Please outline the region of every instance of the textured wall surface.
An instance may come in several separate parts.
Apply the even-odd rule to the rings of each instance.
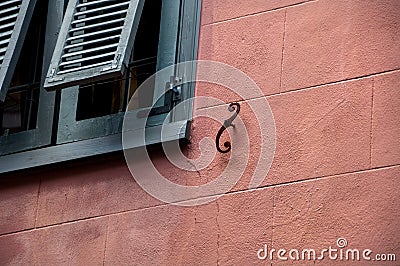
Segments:
[[[259,265],[277,265],[284,264],[313,265],[313,261],[282,261],[277,258],[260,260],[256,252],[265,247],[290,250],[337,248],[337,238],[347,239],[347,248],[373,251],[371,259],[376,253],[397,255],[397,262],[370,262],[369,265],[399,265],[400,259],[400,7],[399,0],[318,0],[277,0],[265,1],[203,0],[199,50],[199,58],[227,63],[243,71],[257,83],[271,107],[276,123],[277,146],[273,163],[268,175],[258,189],[248,189],[249,181],[258,162],[260,131],[247,104],[261,99],[244,99],[222,87],[199,83],[196,90],[196,96],[213,96],[227,102],[239,100],[242,104],[241,116],[250,134],[250,160],[243,175],[231,192],[208,204],[194,207],[179,207],[163,203],[144,192],[131,176],[121,152],[4,175],[0,179],[0,265]],[[155,149],[151,157],[158,169],[175,182],[182,184],[205,184],[220,174],[229,162],[229,154],[216,156],[209,168],[190,174],[177,170]],[[220,125],[201,118],[194,120],[191,133],[192,142],[183,150],[190,157],[199,156],[198,143],[205,137],[214,137]],[[348,261],[332,260],[326,255],[325,260],[314,262],[325,265],[349,265]],[[197,106],[196,112],[219,108],[229,116],[225,106]],[[366,265],[366,261],[360,261],[354,265]]]

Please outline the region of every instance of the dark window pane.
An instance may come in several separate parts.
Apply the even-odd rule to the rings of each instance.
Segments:
[[[79,90],[76,120],[80,120],[104,116],[124,111],[129,100],[137,88],[141,84],[156,71],[157,56],[161,13],[161,0],[145,1],[145,3],[137,32],[129,71],[127,71],[126,76],[119,79],[103,81],[85,86],[81,86]],[[151,106],[152,99],[141,97],[136,97],[135,104],[138,108]]]

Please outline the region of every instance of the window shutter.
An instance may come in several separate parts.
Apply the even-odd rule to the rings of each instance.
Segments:
[[[48,90],[52,90],[71,86],[122,75],[129,59],[134,43],[134,39],[139,22],[144,0],[70,0],[66,12],[62,26],[47,75],[44,86]]]
[[[13,73],[18,60],[29,24],[31,18],[33,13],[36,0],[4,0],[0,2],[0,100],[4,101],[13,76]]]

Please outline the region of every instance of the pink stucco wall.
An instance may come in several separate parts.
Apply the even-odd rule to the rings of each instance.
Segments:
[[[259,189],[249,189],[248,184],[258,160],[260,132],[247,103],[260,99],[243,99],[221,87],[199,84],[195,95],[217,97],[226,102],[242,101],[241,117],[249,130],[251,154],[249,163],[241,179],[231,192],[208,204],[194,207],[180,207],[162,203],[144,192],[135,182],[127,168],[122,153],[116,153],[5,175],[0,178],[0,265],[122,265],[277,265],[294,262],[257,258],[257,251],[266,245],[270,248],[291,250],[337,248],[337,238],[346,238],[349,248],[370,249],[375,253],[397,254],[397,262],[368,262],[369,265],[399,265],[400,257],[400,49],[400,0],[353,1],[349,0],[277,0],[265,1],[203,0],[199,52],[199,58],[227,63],[243,71],[257,83],[271,106],[276,123],[277,147],[271,170]],[[176,170],[156,150],[152,157],[159,170],[179,184],[204,184],[219,174],[229,162],[229,155],[218,155],[209,168],[190,174]],[[203,137],[215,137],[219,125],[200,118],[194,121],[191,133],[192,142],[183,152],[192,157],[198,155],[198,144]],[[348,261],[326,259],[315,262],[325,265],[348,265]],[[195,105],[203,110],[221,107]],[[298,265],[315,264],[309,261],[297,261]],[[359,261],[357,265],[366,265],[367,261]]]

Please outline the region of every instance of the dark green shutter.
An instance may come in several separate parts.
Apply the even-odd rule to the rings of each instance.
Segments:
[[[144,0],[70,0],[66,12],[56,46],[46,78],[44,87],[48,90],[52,90],[71,86],[122,75],[124,71],[124,66],[128,64],[129,57],[133,47],[134,39],[139,22]]]

